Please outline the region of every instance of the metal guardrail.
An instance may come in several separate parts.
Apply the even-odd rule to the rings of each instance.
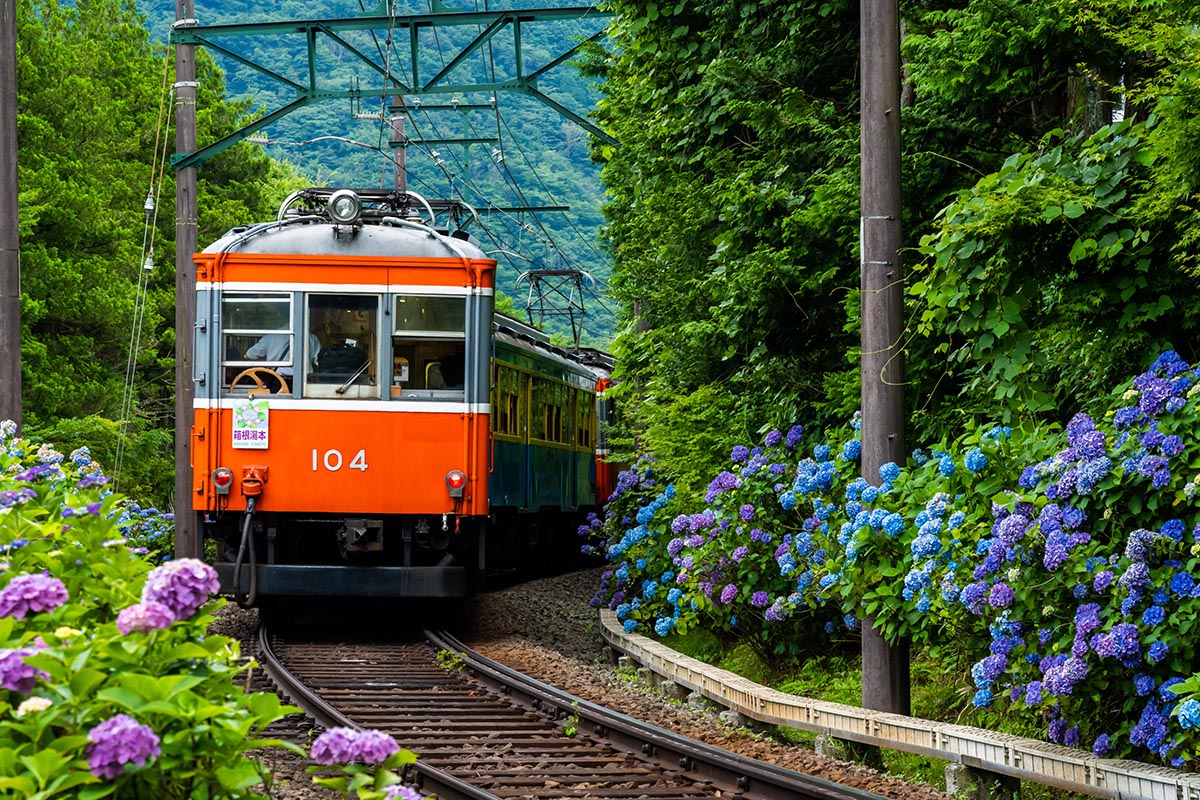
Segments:
[[[795,696],[766,687],[674,651],[649,637],[625,632],[611,609],[600,609],[601,635],[611,647],[624,653],[663,678],[697,692],[716,703],[761,723],[796,728],[841,739],[929,756],[981,770],[1080,793],[1119,800],[1142,798],[1149,800],[1200,800],[1200,775],[1135,761],[1099,758],[1086,751],[1022,737]]]

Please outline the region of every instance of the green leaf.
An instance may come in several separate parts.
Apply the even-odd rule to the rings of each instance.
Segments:
[[[38,785],[43,787],[47,785],[55,773],[71,761],[72,757],[52,749],[44,749],[31,756],[20,756],[19,761],[29,769],[36,779]]]
[[[1085,211],[1084,205],[1074,201],[1069,201],[1063,205],[1063,215],[1070,219],[1075,219],[1083,215]]]
[[[74,696],[79,697],[87,694],[106,679],[106,674],[100,670],[88,668],[79,671],[72,675],[69,685],[71,691]]]
[[[215,770],[215,774],[222,788],[232,791],[240,791],[260,783],[263,779],[254,763],[248,760],[244,760],[233,767],[219,767]]]

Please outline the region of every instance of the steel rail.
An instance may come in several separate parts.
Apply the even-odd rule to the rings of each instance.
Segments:
[[[283,657],[298,666],[295,674],[273,650],[271,638],[265,630],[260,632],[260,661],[285,694],[322,724],[408,731],[420,754],[421,790],[444,799],[493,797],[425,761],[452,771],[462,764],[464,778],[486,783],[491,791],[533,797],[586,797],[735,798],[742,800],[881,800],[879,796],[741,756],[692,740],[558,690],[477,653],[446,631],[424,631],[431,666],[420,667],[420,658],[400,645],[338,645],[340,655],[326,655],[321,644],[289,643],[294,652]]]
[[[270,643],[270,633],[264,625],[259,631],[258,661],[266,674],[289,700],[324,727],[349,727],[359,729],[365,727],[339,711],[306,686],[289,670],[276,655]],[[418,761],[413,767],[417,776],[417,783],[423,793],[431,794],[442,800],[502,800],[496,796],[470,784],[448,773]]]
[[[575,716],[590,727],[594,736],[605,741],[618,750],[711,782],[732,797],[768,800],[795,800],[802,797],[818,800],[881,800],[877,795],[745,757],[693,740],[571,695],[476,653],[445,631],[425,631],[426,637],[438,647],[457,653],[477,681],[507,696],[511,701],[557,719]]]

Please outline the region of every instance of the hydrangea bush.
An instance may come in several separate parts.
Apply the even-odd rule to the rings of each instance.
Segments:
[[[47,445],[36,446],[16,436],[15,424],[0,422],[0,795],[33,798],[266,798],[271,776],[246,753],[256,748],[281,747],[303,755],[301,748],[275,739],[258,738],[267,725],[298,709],[282,705],[274,693],[245,693],[240,677],[251,664],[240,657],[238,642],[206,631],[224,600],[211,598],[219,589],[215,570],[196,559],[171,560],[153,568],[170,549],[172,518],[107,491],[108,479],[83,447],[66,458]],[[311,753],[323,774],[314,781],[365,800],[414,799],[422,795],[401,783],[395,770],[416,759],[385,734],[367,731],[345,735],[330,731],[316,740]]]
[[[1170,351],[1118,392],[1106,414],[1076,416],[1064,428],[1028,429],[987,426],[957,439],[914,452],[904,465],[886,464],[871,482],[860,476],[861,437],[857,418],[841,429],[813,435],[799,427],[769,433],[760,444],[737,446],[702,498],[679,498],[645,460],[623,474],[602,522],[580,531],[604,541],[583,545],[603,549],[611,563],[594,602],[611,606],[627,630],[667,637],[697,624],[738,634],[779,655],[814,641],[820,630],[840,636],[869,617],[887,638],[956,647],[973,666],[962,678],[975,703],[1042,726],[1049,740],[1111,756],[1129,756],[1181,766],[1195,756],[1200,725],[1200,654],[1191,646],[1200,602],[1200,375]]]
[[[273,694],[244,693],[239,677],[248,667],[231,638],[204,634],[222,600],[209,601],[217,586],[215,571],[198,561],[176,560],[155,568],[126,536],[130,503],[106,490],[107,479],[85,451],[63,457],[47,445],[37,447],[15,436],[15,425],[0,422],[0,794],[33,798],[130,796],[238,798],[263,796],[254,789],[270,783],[260,764],[245,757],[246,750],[266,745],[292,746],[256,737],[263,728],[289,711]]]

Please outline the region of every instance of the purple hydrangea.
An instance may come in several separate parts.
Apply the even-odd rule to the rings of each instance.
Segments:
[[[992,587],[988,595],[988,603],[991,607],[999,609],[1006,608],[1011,605],[1015,598],[1015,594],[1012,588],[1003,582],[999,582]]]
[[[109,719],[90,730],[87,736],[90,743],[86,749],[90,770],[95,777],[111,779],[123,775],[125,764],[132,763],[141,766],[151,759],[160,755],[159,738],[150,727],[141,724],[128,715],[120,714]]]
[[[800,425],[794,425],[789,430],[785,439],[785,447],[789,450],[793,450],[799,443],[802,439],[803,433],[803,427]]]
[[[760,590],[753,593],[751,600],[751,604],[756,608],[763,608],[770,604],[770,601],[768,593]]]
[[[122,610],[117,617],[116,626],[122,634],[127,635],[132,632],[145,633],[158,629],[166,628],[176,620],[172,610],[162,603],[151,601],[147,601],[130,606]]]
[[[22,618],[29,613],[39,613],[52,610],[68,601],[68,593],[63,583],[58,579],[45,574],[25,574],[16,576],[0,593],[0,617]]]
[[[727,584],[722,590],[720,596],[720,600],[722,604],[727,604],[733,601],[739,591],[736,586],[732,584]]]
[[[143,602],[157,602],[167,607],[178,620],[190,618],[210,595],[219,591],[219,581],[215,570],[197,559],[185,558],[168,562],[150,572],[143,590],[142,597]]]
[[[399,747],[393,738],[379,731],[339,727],[328,729],[319,736],[313,744],[310,753],[312,760],[318,764],[328,766],[353,763],[380,764],[393,754],[399,751]]]
[[[383,800],[424,800],[425,796],[419,791],[411,787],[400,784],[394,784],[384,789]]]
[[[25,649],[5,649],[0,651],[0,687],[23,694],[29,694],[33,689],[38,679],[45,680],[49,678],[49,674],[26,663],[24,659],[35,652]]]

